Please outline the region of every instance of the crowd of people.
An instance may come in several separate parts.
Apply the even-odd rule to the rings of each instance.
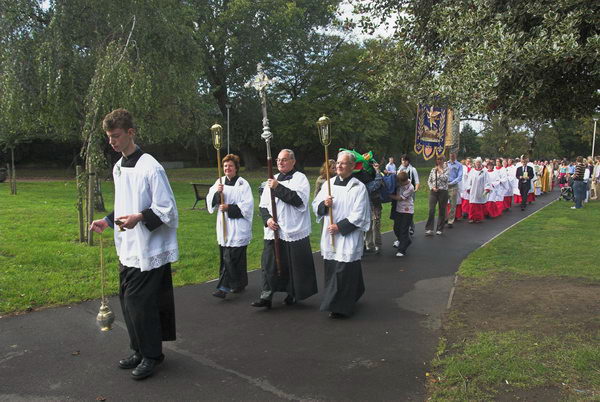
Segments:
[[[511,210],[513,203],[523,211],[539,196],[552,191],[556,185],[561,186],[561,198],[568,200],[573,200],[575,204],[571,209],[579,209],[590,199],[597,199],[600,188],[600,157],[586,159],[579,157],[573,162],[554,160],[536,160],[532,162],[525,156],[518,158],[467,158],[459,162],[456,153],[451,152],[449,162],[442,155],[436,158],[435,167],[431,169],[427,182],[429,189],[429,213],[425,228],[425,236],[442,235],[444,228],[452,228],[456,220],[465,219],[470,223],[481,223],[487,218],[496,218]],[[398,191],[393,197],[391,217],[394,221],[394,232],[397,238],[393,245],[398,248],[397,257],[404,257],[414,231],[413,215],[415,194],[419,186],[418,171],[410,165],[410,158],[404,154],[400,167],[396,170],[392,157],[383,174],[397,175]],[[434,221],[437,209],[437,223]]]
[[[320,249],[324,267],[324,286],[320,307],[331,319],[349,318],[365,290],[361,262],[364,253],[378,253],[382,247],[381,228],[382,203],[390,201],[398,258],[405,256],[415,232],[413,219],[416,195],[420,187],[419,175],[406,154],[398,167],[391,157],[382,172],[370,154],[357,163],[357,152],[342,150],[335,159],[323,164],[310,202],[310,184],[305,174],[296,169],[296,159],[293,150],[283,148],[276,159],[278,174],[267,180],[260,196],[259,211],[263,226],[263,244],[260,293],[251,306],[271,310],[275,292],[286,293],[283,304],[292,305],[319,293],[309,236],[312,228],[311,210],[321,224]],[[100,233],[109,227],[120,229],[114,231],[120,273],[119,294],[132,354],[118,362],[118,368],[133,369],[131,376],[137,380],[147,378],[163,360],[162,341],[174,340],[176,335],[171,263],[178,260],[179,252],[176,233],[179,222],[175,199],[164,169],[153,157],[143,152],[135,142],[136,131],[131,114],[126,109],[116,109],[104,118],[103,127],[112,148],[123,155],[113,168],[115,188],[114,211],[102,219],[93,221],[90,229]],[[529,162],[526,156],[516,163],[511,159],[467,159],[459,163],[454,152],[448,162],[439,156],[427,179],[429,190],[429,214],[425,229],[425,236],[442,235],[445,228],[452,228],[455,220],[468,219],[468,223],[481,223],[486,217],[497,218],[512,207],[513,201],[523,210],[541,194],[551,191],[555,183],[565,188],[573,187],[576,207],[581,208],[590,184],[591,199],[596,199],[600,174],[600,158],[594,164],[579,157],[575,166],[543,161]],[[210,189],[206,199],[208,211],[216,214],[216,230],[220,261],[220,275],[213,296],[224,300],[231,294],[243,292],[248,284],[246,250],[252,239],[254,200],[249,182],[239,175],[240,158],[229,153],[221,161],[224,173]]]

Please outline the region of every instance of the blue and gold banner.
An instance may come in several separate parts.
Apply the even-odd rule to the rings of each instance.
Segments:
[[[416,154],[423,154],[424,159],[427,160],[444,154],[446,144],[453,144],[452,128],[453,116],[452,109],[434,107],[427,105],[419,105],[417,111],[417,118],[415,142],[414,150]]]

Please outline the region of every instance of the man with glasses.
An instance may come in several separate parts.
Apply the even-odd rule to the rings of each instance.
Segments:
[[[264,224],[264,247],[261,260],[262,282],[262,290],[259,299],[251,304],[254,307],[265,307],[269,310],[272,306],[272,297],[275,292],[287,292],[287,296],[283,302],[287,305],[292,305],[317,293],[317,281],[309,238],[311,227],[309,204],[310,185],[305,175],[295,169],[295,156],[293,150],[285,149],[279,153],[277,160],[277,166],[280,173],[273,179],[269,179],[260,199],[259,208]],[[275,256],[274,231],[278,232],[279,238],[280,272],[278,272]],[[273,218],[271,194],[275,197],[277,222]]]
[[[363,251],[363,234],[369,229],[371,218],[369,195],[365,185],[352,175],[356,163],[354,155],[347,151],[343,151],[338,154],[336,166],[336,176],[330,179],[331,183],[331,197],[324,186],[311,204],[318,220],[323,222],[320,246],[324,261],[325,281],[325,290],[320,310],[330,312],[330,318],[336,319],[348,317],[354,313],[356,303],[365,291],[361,262]],[[333,221],[330,221],[329,208],[332,208]]]

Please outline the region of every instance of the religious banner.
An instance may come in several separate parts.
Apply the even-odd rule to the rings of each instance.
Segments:
[[[454,144],[452,132],[453,120],[453,114],[452,109],[440,108],[427,105],[419,105],[417,111],[417,118],[415,142],[414,150],[416,154],[422,154],[425,160],[428,160],[435,156],[435,157],[443,155],[446,147],[447,143]]]

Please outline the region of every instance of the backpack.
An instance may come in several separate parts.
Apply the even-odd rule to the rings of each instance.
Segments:
[[[381,202],[384,203],[391,202],[392,200],[389,195],[395,194],[396,190],[396,175],[387,175],[383,176],[382,180],[382,184],[379,190],[380,190]]]

